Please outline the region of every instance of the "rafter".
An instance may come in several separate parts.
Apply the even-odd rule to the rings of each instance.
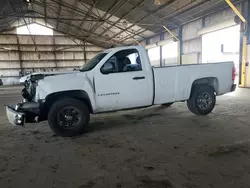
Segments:
[[[71,5],[65,2],[60,2],[57,0],[51,0],[51,1],[61,5],[62,7],[68,9],[67,11],[72,10],[76,12],[78,12],[76,13],[82,16],[84,16],[88,13],[87,12],[83,10],[76,7],[74,7]],[[89,17],[97,19],[99,19],[99,17],[94,15],[89,15]]]
[[[159,22],[161,22],[167,19],[171,19],[169,18],[173,17],[180,12],[183,12],[180,14],[183,14],[187,12],[185,11],[184,13],[182,10],[187,7],[193,3],[195,2],[190,2],[189,4],[185,5],[185,6],[178,9],[169,15],[165,16],[158,21]],[[120,40],[120,42],[123,42],[127,40],[136,36],[137,35],[142,33],[146,31],[150,28],[150,26],[146,28],[145,28],[140,31],[138,31],[135,35],[131,35],[124,38],[125,39]],[[193,9],[197,8],[205,4],[210,2],[210,0],[206,0],[204,1],[199,3],[194,7],[192,7],[192,8],[188,10],[189,11]]]
[[[70,10],[75,10],[77,13],[78,14],[82,16],[85,16],[86,15],[86,11],[85,13],[84,11],[79,9],[75,9],[72,7],[70,7],[70,5],[64,2],[58,2],[56,0],[55,3],[60,5],[60,11],[56,12],[51,6],[52,4],[47,3],[47,8],[49,9],[50,7],[51,11],[52,11],[57,14],[58,19],[60,19],[60,17],[64,15],[61,14],[63,10],[68,8]],[[36,1],[33,2],[33,3],[41,7],[43,7],[43,3]],[[90,15],[88,16],[94,20],[98,20],[100,18]],[[54,0],[52,0],[53,1],[54,3]],[[60,12],[59,14],[57,13]],[[40,12],[39,14],[41,14]],[[81,20],[82,22],[82,19]]]
[[[128,3],[130,0],[126,0],[125,3],[124,1],[122,5],[117,8],[115,12],[114,11],[112,15],[111,13],[110,16],[106,18],[106,17],[113,9],[113,8],[117,6],[121,0],[119,0],[115,2],[105,14],[102,18],[103,19],[105,19],[102,23],[98,24],[97,23],[92,27],[90,36],[89,36],[90,38],[92,36],[92,32],[93,34],[97,29],[98,28],[105,24],[115,13]]]
[[[98,40],[105,43],[109,43],[117,45],[120,44],[119,42],[112,39],[110,40],[106,40],[106,38],[102,37],[97,37],[97,34],[94,34],[93,37],[88,37],[88,36],[90,33],[91,32],[85,29],[83,29],[81,28],[80,30],[79,26],[77,26],[72,24],[72,27],[75,29],[79,30],[82,33],[80,34],[85,34],[85,36],[81,36],[79,35],[78,37],[74,35],[76,39],[77,38],[78,38],[82,40],[83,40],[87,38],[87,41],[92,40],[90,39]],[[58,20],[58,22],[65,25],[66,27],[67,25],[67,23],[63,22]],[[60,30],[60,32],[65,33],[65,31]],[[65,29],[64,27],[63,30]]]
[[[44,20],[46,25],[47,25],[47,0],[44,0],[44,18],[45,16]]]
[[[148,14],[139,20],[135,22],[130,26],[126,29],[129,29],[133,27],[137,24],[140,23],[149,17],[156,14],[160,11],[164,9],[175,2],[176,2],[176,0],[172,0],[163,5],[159,7],[159,8],[152,12],[153,13]],[[122,33],[122,31],[118,33],[115,35],[111,37],[114,38]],[[138,34],[134,34],[133,37],[139,34],[137,33]]]
[[[91,32],[95,32],[97,28],[101,26],[107,22],[107,20],[108,20],[114,15],[116,11],[120,10],[129,0],[126,0],[112,15],[111,13],[109,17],[106,16],[123,0],[117,0],[105,13],[101,19],[102,20],[103,20],[105,21],[99,24],[97,23],[91,28]]]
[[[62,5],[60,4],[58,4],[57,18],[57,20],[60,16]],[[60,22],[57,22],[56,29],[58,29],[59,23]],[[60,0],[60,1],[61,1],[62,0]]]
[[[117,20],[117,21],[112,24],[100,34],[97,36],[100,36],[107,32],[109,30],[119,22],[126,17],[131,14],[142,6],[147,0],[142,0],[142,1],[131,10],[130,10],[125,14]],[[127,32],[127,29],[126,30]]]
[[[91,7],[90,6],[85,16],[80,24],[80,28],[82,28],[82,26],[89,15],[91,11],[92,13],[93,8],[95,7],[99,0],[95,0],[97,1],[93,3]],[[77,37],[79,33],[79,30],[76,34]]]
[[[47,16],[46,19],[49,20],[54,20],[69,21],[82,21],[82,19],[80,18],[76,18],[60,17],[61,18]],[[37,12],[33,12],[33,13],[38,14],[35,16],[33,15],[27,15],[21,17],[25,18],[38,19],[45,19],[45,16],[42,16],[42,14]],[[93,19],[88,19],[84,21],[89,22],[99,22],[101,23],[105,21]],[[11,17],[16,18],[20,18],[21,16],[22,15],[7,15],[3,17],[6,18]],[[39,15],[38,17],[37,15],[38,15]],[[1,17],[0,19],[2,19]]]
[[[72,10],[70,16],[70,17],[74,18],[75,16],[75,12],[76,11]],[[69,20],[68,25],[68,26],[66,30],[66,33],[68,33],[68,31],[71,25],[71,23]],[[78,0],[74,0],[73,6],[76,7],[76,6],[78,2]]]
[[[127,4],[130,0],[126,0],[128,1],[123,2],[123,4],[119,6],[117,10],[111,14],[110,13],[109,17],[105,18],[104,22],[103,22],[99,24],[94,28],[90,31],[94,33],[98,27],[99,29],[103,24],[107,23],[109,24],[111,23],[108,20],[113,16],[114,16],[116,12],[117,12]],[[119,26],[118,25],[119,21],[117,21],[115,25],[114,24],[110,24],[113,25],[113,27],[115,27],[121,30],[130,34],[134,34],[134,33]],[[111,10],[111,9],[117,5],[119,1],[117,1],[106,13],[108,14]],[[106,30],[110,30],[109,26],[108,28],[107,26]],[[141,38],[145,39],[144,37],[139,35]]]

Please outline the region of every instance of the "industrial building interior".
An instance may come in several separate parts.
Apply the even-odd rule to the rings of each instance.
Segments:
[[[35,188],[96,188],[100,187],[137,188],[250,188],[250,118],[250,65],[250,4],[249,0],[67,0],[1,0],[0,13],[0,92],[0,118],[0,188],[30,187]],[[236,91],[217,98],[215,110],[207,116],[196,116],[188,111],[185,102],[178,102],[169,107],[160,106],[94,115],[91,119],[88,132],[76,137],[61,137],[52,133],[47,122],[26,124],[24,127],[11,125],[6,116],[5,105],[22,101],[20,78],[26,75],[39,72],[76,71],[103,50],[120,46],[131,46],[144,46],[146,48],[152,67],[163,67],[184,66],[233,61],[236,68]]]

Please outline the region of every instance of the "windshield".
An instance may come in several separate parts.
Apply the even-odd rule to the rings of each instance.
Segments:
[[[88,71],[94,68],[107,54],[108,53],[100,53],[98,54],[93,58],[90,60],[80,68],[80,71]]]

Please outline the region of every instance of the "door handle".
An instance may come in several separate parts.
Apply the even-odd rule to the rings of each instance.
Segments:
[[[133,80],[138,80],[145,79],[145,77],[134,77]]]

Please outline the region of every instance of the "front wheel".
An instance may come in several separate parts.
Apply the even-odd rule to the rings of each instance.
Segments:
[[[195,114],[198,115],[207,115],[212,112],[213,108],[214,109],[216,101],[216,96],[214,90],[211,86],[195,86],[197,87],[193,88],[192,93],[190,98],[187,102],[187,105],[190,111]]]
[[[78,135],[86,131],[90,117],[89,109],[87,107],[82,101],[76,99],[70,98],[65,98],[60,100],[59,100],[54,103],[51,108],[48,115],[48,122],[50,127],[55,134],[66,137]]]

